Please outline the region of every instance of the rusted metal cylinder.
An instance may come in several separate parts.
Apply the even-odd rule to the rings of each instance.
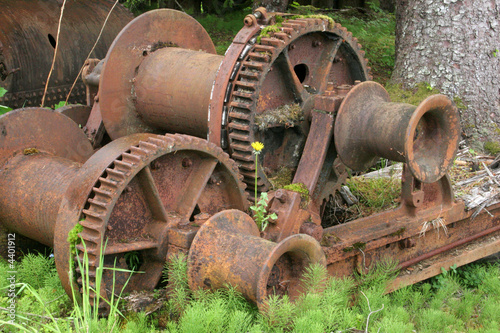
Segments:
[[[50,70],[56,44],[57,33],[62,1],[54,0],[0,0],[0,86],[8,90],[7,94],[0,99],[0,103],[14,108],[40,105],[46,80]],[[50,106],[65,99],[73,82],[77,77],[80,69],[97,39],[103,24],[114,2],[110,0],[78,0],[66,2],[60,31],[58,53],[47,93],[46,105]],[[123,5],[117,5],[111,14],[91,57],[104,58],[109,47],[118,33],[134,17]],[[71,97],[70,103],[86,103],[85,88],[80,78]]]
[[[389,95],[380,84],[373,82],[363,82],[352,89],[345,98],[339,110],[335,125],[335,144],[342,162],[352,169],[359,171],[366,169],[380,157],[407,163],[414,177],[420,181],[428,183],[435,182],[443,176],[451,165],[458,147],[460,129],[458,112],[451,101],[444,95],[434,95],[429,97],[417,106],[403,103],[391,103]]]
[[[36,240],[47,246],[53,246],[54,240],[54,229],[58,211],[66,189],[80,169],[81,164],[63,158],[42,153],[35,153],[31,155],[18,155],[9,160],[8,164],[4,166],[0,172],[0,188],[8,189],[8,195],[0,195],[0,215],[4,226],[11,231]]]
[[[188,258],[188,274],[189,284],[192,289],[203,288],[215,289],[224,287],[228,284],[236,287],[246,298],[262,307],[268,295],[275,293],[282,294],[286,293],[293,297],[298,293],[300,280],[306,266],[311,263],[319,263],[326,266],[325,256],[318,242],[308,235],[298,234],[290,236],[279,243],[275,243],[262,238],[253,219],[245,213],[235,210],[228,210],[216,214],[203,225],[193,241]]]
[[[134,133],[152,132],[164,134],[166,124],[168,129],[176,132],[194,134],[198,136],[198,132],[206,133],[210,92],[217,70],[214,63],[222,60],[215,53],[215,48],[207,32],[195,19],[184,13],[173,10],[163,9],[148,12],[134,19],[120,32],[110,48],[100,75],[99,90],[99,107],[104,125],[109,136],[114,139]],[[169,52],[176,54],[174,49],[188,51],[189,58],[196,60],[196,65],[185,59],[168,57]],[[177,130],[181,127],[176,121],[189,125],[189,130]],[[206,68],[201,63],[201,59],[207,59]],[[165,59],[168,63],[160,63]],[[205,110],[197,109],[204,106]],[[202,102],[202,97],[208,99]],[[147,110],[140,110],[143,106]],[[212,58],[207,54],[213,54]]]
[[[206,137],[208,128],[208,107],[211,97],[212,85],[223,57],[217,55],[180,48],[167,47],[149,54],[141,64],[134,82],[134,89],[136,96],[136,108],[143,121],[152,127],[160,129],[166,132],[178,132],[201,137]]]

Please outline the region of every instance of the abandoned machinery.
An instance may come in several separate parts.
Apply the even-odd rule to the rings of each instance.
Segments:
[[[70,253],[67,234],[79,222],[84,230],[80,232],[90,259],[90,275],[93,279],[102,253],[104,266],[128,267],[125,256],[133,251],[140,261],[139,273],[133,275],[127,289],[152,289],[158,282],[164,261],[177,252],[188,253],[188,272],[190,287],[218,288],[230,283],[260,307],[269,293],[296,295],[304,267],[311,262],[324,264],[333,277],[365,272],[386,257],[398,260],[403,269],[390,290],[439,274],[442,266],[462,265],[499,251],[499,205],[492,206],[474,218],[461,201],[455,201],[447,171],[455,158],[460,132],[458,111],[449,99],[441,95],[430,96],[418,106],[392,102],[382,86],[371,81],[367,64],[356,38],[339,25],[323,17],[293,17],[260,9],[245,18],[243,27],[224,56],[218,56],[206,32],[193,18],[173,10],[153,10],[133,20],[118,34],[105,59],[93,61],[84,74],[93,110],[83,130],[59,112],[36,108],[11,111],[0,118],[0,188],[11,195],[0,198],[0,218],[4,228],[53,247],[57,268],[66,290],[82,280],[78,270],[74,281],[68,277]],[[363,171],[381,157],[404,163],[400,207],[336,226],[322,226],[324,204],[345,179],[345,167]],[[247,199],[257,182],[259,191],[269,191],[268,211],[277,213],[278,218],[261,233],[248,213]],[[293,183],[302,183],[310,195],[272,187],[270,180],[283,166],[293,170]],[[250,143],[257,140],[265,143],[255,179],[255,162]],[[448,229],[447,235],[434,228],[421,237],[422,224],[438,221]],[[112,280],[108,275],[101,289],[109,294]],[[76,244],[76,256],[82,258],[86,249],[82,244]],[[125,274],[118,276],[119,286],[128,278]],[[99,245],[107,241],[103,254]]]

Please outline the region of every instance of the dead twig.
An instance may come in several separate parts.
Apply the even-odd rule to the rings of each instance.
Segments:
[[[66,2],[66,0],[64,0],[61,9],[60,17],[59,19],[57,32],[55,49],[50,71],[49,70],[48,78],[47,78],[41,103],[41,107],[44,107],[44,104],[47,91],[51,75],[52,75],[53,70],[59,47],[59,42],[60,30],[64,11]]]
[[[85,64],[95,49],[100,39],[104,29],[111,14],[114,9],[119,2],[119,0],[116,0],[114,4],[108,13],[106,18],[102,26],[99,34],[91,50],[85,60],[71,87],[65,101],[65,104],[68,104],[69,99],[72,92],[78,80],[85,66]]]
[[[482,164],[488,175],[490,179],[494,182],[499,186],[500,186],[500,183],[489,169],[483,161]]]
[[[382,306],[380,309],[373,311],[371,308],[368,297],[365,295],[363,291],[361,291],[361,293],[365,298],[367,300],[368,308],[370,312],[368,315],[365,328],[365,333],[368,333],[368,329],[370,317],[371,315],[376,313],[384,309],[384,304],[382,304]]]
[[[176,0],[175,1],[175,2],[184,13],[185,11],[178,1]]]

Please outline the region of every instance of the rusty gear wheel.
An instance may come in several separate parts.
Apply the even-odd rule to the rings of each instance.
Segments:
[[[67,221],[79,221],[84,230],[79,234],[85,242],[76,246],[77,256],[83,260],[85,250],[89,259],[90,286],[95,286],[95,278],[102,246],[104,246],[104,266],[131,269],[143,273],[134,273],[127,284],[127,289],[153,289],[159,281],[167,252],[176,251],[184,245],[187,249],[198,228],[204,221],[217,212],[231,208],[243,210],[247,209],[247,195],[236,165],[219,147],[200,139],[183,135],[136,134],[115,140],[93,155],[82,168],[83,172],[69,186],[62,204],[56,227],[56,244],[65,244],[55,249],[56,262],[61,279],[67,292],[71,292],[71,282],[68,277],[69,265],[69,244],[64,241],[73,225]],[[115,290],[121,290],[129,277],[129,273],[104,270],[101,295],[109,295],[114,282]],[[78,271],[76,281],[81,289],[82,278]],[[100,302],[99,306],[105,308],[105,302]]]
[[[249,41],[247,50],[241,56],[240,68],[232,83],[233,89],[226,105],[229,109],[228,118],[229,144],[232,151],[232,158],[236,160],[244,177],[244,181],[252,188],[256,180],[260,191],[267,191],[272,187],[268,179],[281,168],[285,167],[295,170],[301,157],[303,148],[308,135],[312,111],[315,107],[314,99],[328,91],[331,95],[351,88],[357,82],[371,79],[370,70],[360,45],[345,28],[331,20],[319,18],[286,19],[279,25],[262,29],[259,35]],[[336,158],[337,154],[332,142],[326,161],[333,172],[334,183],[341,183],[343,166]],[[259,158],[260,165],[258,179],[255,179],[255,165],[251,145],[255,141],[264,142],[265,148]]]

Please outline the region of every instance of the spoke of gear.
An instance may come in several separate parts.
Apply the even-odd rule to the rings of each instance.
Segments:
[[[138,289],[144,288],[153,289],[159,281],[167,253],[167,235],[194,234],[198,227],[213,214],[229,208],[246,209],[245,187],[238,177],[236,164],[219,148],[201,139],[180,135],[152,136],[131,146],[109,165],[95,183],[82,212],[83,219],[79,223],[84,227],[80,235],[84,243],[77,245],[78,260],[82,260],[86,251],[89,261],[89,275],[91,279],[91,286],[95,287],[95,277],[102,245],[106,245],[104,251],[104,266],[131,269],[142,272],[133,275],[128,283],[127,288]],[[129,275],[119,272],[105,271],[103,279],[103,288],[108,296],[114,280],[116,290],[122,289]],[[82,287],[82,276],[76,280]]]
[[[232,150],[232,158],[236,160],[250,191],[257,181],[259,191],[268,191],[272,187],[268,178],[284,167],[295,170],[300,159],[310,124],[310,113],[314,107],[314,97],[319,96],[327,91],[339,92],[350,89],[356,82],[370,80],[369,68],[360,45],[344,27],[329,20],[318,18],[301,18],[299,19],[285,19],[281,26],[274,29],[263,29],[249,51],[242,60],[240,69],[233,82],[234,88],[227,104],[229,108],[228,123],[230,146]],[[258,176],[255,180],[255,163],[250,144],[255,141],[264,142],[265,148],[259,159]],[[336,156],[336,152],[333,148],[331,157],[327,158],[328,163],[332,163]]]

